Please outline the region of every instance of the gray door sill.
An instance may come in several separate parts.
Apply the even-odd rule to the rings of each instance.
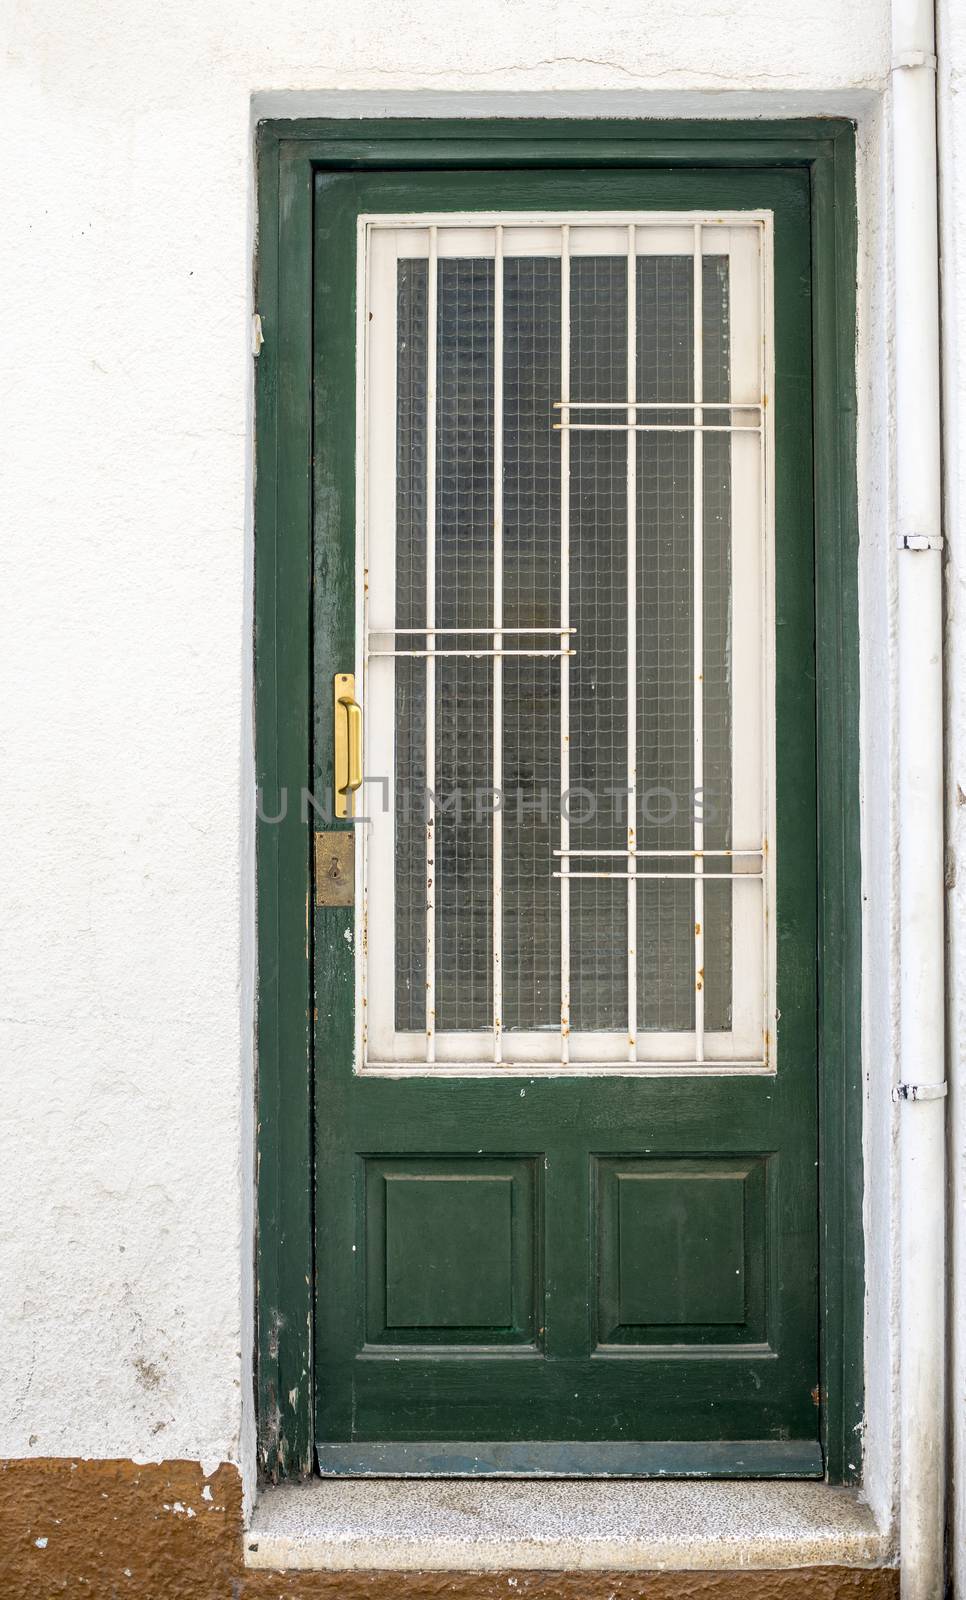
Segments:
[[[636,1478],[824,1478],[823,1452],[818,1441],[791,1441],[671,1442],[573,1441],[321,1444],[316,1447],[320,1476],[379,1477],[435,1477]]]
[[[757,1570],[834,1565],[873,1567],[891,1563],[892,1546],[854,1490],[804,1482],[397,1479],[340,1479],[270,1487],[261,1492],[243,1545],[247,1567],[280,1570],[562,1571]]]

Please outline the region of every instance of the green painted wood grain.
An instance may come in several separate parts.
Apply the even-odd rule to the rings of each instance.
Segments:
[[[256,828],[258,965],[257,1024],[257,1369],[259,1464],[268,1477],[305,1474],[312,1466],[312,1304],[305,1277],[311,1261],[311,1135],[308,1066],[311,1049],[309,840],[300,818],[299,797],[309,774],[310,419],[311,365],[309,307],[311,190],[290,154],[267,134],[260,144],[261,227],[259,245],[258,299],[265,337],[256,375],[257,414],[255,587],[256,770],[264,817],[284,816],[279,822],[259,821]],[[285,220],[285,248],[279,250],[279,226]]]
[[[559,1079],[521,1086],[515,1081],[360,1079],[352,1073],[352,952],[336,913],[318,913],[316,948],[317,1264],[317,1423],[320,1440],[591,1438],[686,1439],[817,1438],[819,1421],[812,1394],[818,1382],[815,701],[812,525],[809,190],[806,172],[605,171],[326,173],[316,183],[316,541],[317,779],[329,771],[325,683],[351,649],[352,616],[355,219],[359,211],[774,208],[776,233],[777,550],[779,879],[777,904],[781,1070],[777,1079]],[[489,1161],[514,1153],[537,1155],[544,1189],[544,1329],[539,1351],[527,1360],[491,1347],[478,1353],[375,1343],[365,1320],[365,1193],[358,1174],[366,1152],[461,1163],[476,1149]],[[598,1228],[590,1180],[597,1154],[647,1151],[673,1159],[736,1151],[758,1151],[773,1164],[773,1202],[749,1248],[778,1272],[769,1292],[766,1338],[721,1350],[706,1343],[604,1347],[593,1330]],[[454,1223],[442,1208],[435,1224],[442,1236]]]

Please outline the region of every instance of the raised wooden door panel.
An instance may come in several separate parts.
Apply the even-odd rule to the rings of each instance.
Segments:
[[[316,907],[317,1442],[322,1471],[822,1471],[814,1390],[818,1380],[814,696],[807,182],[802,174],[677,173],[328,175],[317,180],[315,280],[315,791],[332,785],[332,676],[352,671],[365,717],[364,774],[354,832],[356,904]]]
[[[366,1346],[424,1345],[438,1348],[481,1345],[534,1347],[542,1335],[539,1260],[539,1168],[535,1159],[441,1157],[366,1160],[362,1206],[366,1229]]]
[[[777,1185],[776,1156],[756,1156],[748,1160],[674,1158],[603,1158],[596,1163],[595,1219],[598,1302],[597,1345],[766,1345],[769,1324],[775,1326],[775,1306],[769,1319],[766,1294],[774,1288],[775,1261],[770,1259],[769,1189],[773,1208]]]

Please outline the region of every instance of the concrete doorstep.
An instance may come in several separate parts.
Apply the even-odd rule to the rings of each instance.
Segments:
[[[815,1483],[684,1481],[329,1479],[266,1489],[260,1495],[244,1540],[245,1563],[249,1568],[285,1570],[479,1571],[742,1571],[824,1566],[879,1567],[893,1559],[889,1542],[854,1491]]]

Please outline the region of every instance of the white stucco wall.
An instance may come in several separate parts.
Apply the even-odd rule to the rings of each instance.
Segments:
[[[6,618],[0,649],[6,806],[0,913],[0,1096],[0,1456],[78,1454],[251,1461],[251,996],[253,979],[250,708],[252,119],[254,114],[328,114],[855,115],[860,127],[859,353],[866,939],[865,1068],[869,1100],[866,1158],[879,1189],[869,1212],[868,1492],[883,1518],[893,1504],[891,1146],[894,1036],[893,727],[888,194],[888,0],[648,0],[591,5],[555,0],[460,0],[427,9],[408,0],[184,4],[80,0],[72,6],[10,5],[3,115],[3,356],[7,373],[0,587]],[[951,100],[946,135],[957,142],[960,219],[946,224],[965,261],[966,112]],[[966,789],[966,732],[959,703],[954,743]],[[962,677],[966,627],[959,604],[953,668]],[[947,402],[962,396],[963,362],[947,369]],[[950,464],[950,504],[963,502],[963,467]],[[966,294],[959,292],[957,349],[966,335]],[[962,1039],[966,1000],[957,989],[953,1012]]]

